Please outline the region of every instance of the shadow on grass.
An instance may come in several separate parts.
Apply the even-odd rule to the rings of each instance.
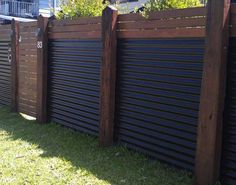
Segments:
[[[29,121],[25,120],[18,115],[11,113],[6,109],[0,108],[0,129],[7,131],[11,136],[13,140],[21,139],[30,143],[35,144],[44,151],[41,157],[59,157],[71,162],[75,169],[85,169],[90,172],[98,178],[105,180],[111,184],[115,184],[142,185],[154,184],[159,185],[191,185],[191,180],[186,172],[176,171],[162,165],[155,161],[149,159],[144,156],[121,147],[99,148],[97,142],[97,138],[80,133],[60,126],[55,124],[49,124],[41,125],[37,124],[33,121]]]

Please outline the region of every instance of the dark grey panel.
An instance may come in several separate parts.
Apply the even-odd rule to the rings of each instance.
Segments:
[[[98,135],[99,113],[99,103],[100,81],[101,51],[101,40],[50,40],[49,51],[49,102],[49,117],[51,120],[63,125],[91,134]]]
[[[116,120],[117,130],[116,137],[119,143],[123,144],[130,148],[143,152],[165,162],[193,171],[195,156],[197,128],[197,123],[199,106],[204,50],[204,39],[159,39],[147,40],[137,39],[127,40],[123,39],[118,41],[118,74],[117,95]]]
[[[10,41],[0,41],[0,106],[10,106],[11,102],[11,64],[9,63],[8,56],[8,52]]]
[[[235,185],[236,183],[236,38],[231,38],[230,41],[228,67],[227,91],[226,96],[226,100],[224,116],[224,130],[222,158],[222,171],[221,173],[222,177],[222,181],[224,185]]]

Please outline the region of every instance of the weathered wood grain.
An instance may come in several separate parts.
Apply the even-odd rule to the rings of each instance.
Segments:
[[[47,122],[47,79],[48,67],[47,66],[48,60],[48,19],[41,16],[39,16],[38,21],[38,26],[39,32],[37,38],[38,45],[37,50],[37,114],[36,118],[38,122],[42,124]],[[40,48],[39,43],[43,43],[42,44]]]
[[[206,40],[204,62],[202,84],[201,91],[200,106],[198,128],[197,145],[195,169],[196,185],[215,185],[219,179],[221,155],[222,131],[222,123],[224,106],[225,92],[226,75],[227,55],[227,51],[229,39],[229,30],[230,0],[209,0],[208,3],[207,24],[206,31]]]
[[[116,57],[117,37],[116,33],[117,25],[117,20],[118,14],[117,10],[112,7],[108,7],[103,11],[102,22],[102,30],[103,52],[102,62],[101,75],[101,80],[100,103],[100,121],[99,138],[99,142],[100,146],[111,146],[113,143],[114,121],[115,109],[115,101],[116,67]]]

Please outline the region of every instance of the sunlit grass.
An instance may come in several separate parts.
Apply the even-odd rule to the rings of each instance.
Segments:
[[[51,124],[41,125],[37,124],[33,121],[26,120],[17,114],[9,113],[8,109],[0,108],[0,184],[24,185],[29,184],[39,184],[46,185],[51,184],[86,185],[105,185],[110,184],[125,185],[190,185],[192,180],[187,173],[179,170],[175,170],[161,164],[144,156],[121,147],[99,148],[97,145],[97,138],[82,134],[55,124]]]

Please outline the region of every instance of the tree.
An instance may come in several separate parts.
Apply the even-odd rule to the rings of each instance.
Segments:
[[[86,16],[92,16],[90,17],[97,16],[101,16],[103,9],[108,5],[105,3],[103,3],[103,0],[67,0],[64,2],[62,2],[60,7],[61,11],[60,12],[56,14],[56,17],[60,19],[71,18],[81,17]]]
[[[58,19],[73,18],[85,16],[101,16],[102,14],[103,9],[107,6],[110,1],[111,0],[64,0],[64,4],[62,1],[61,6],[60,5],[61,11],[55,15]],[[168,9],[174,9],[192,7],[202,6],[201,1],[204,1],[202,0],[148,0],[146,4],[144,5],[142,13],[146,17],[150,11],[156,11]],[[114,4],[121,14],[122,13],[128,13],[124,7],[119,6],[119,0],[118,0],[116,4]]]
[[[203,5],[200,0],[148,0],[148,1],[144,6],[143,11],[143,15],[148,15],[149,12],[153,11],[157,11],[169,9],[178,9],[192,7],[198,7]]]

